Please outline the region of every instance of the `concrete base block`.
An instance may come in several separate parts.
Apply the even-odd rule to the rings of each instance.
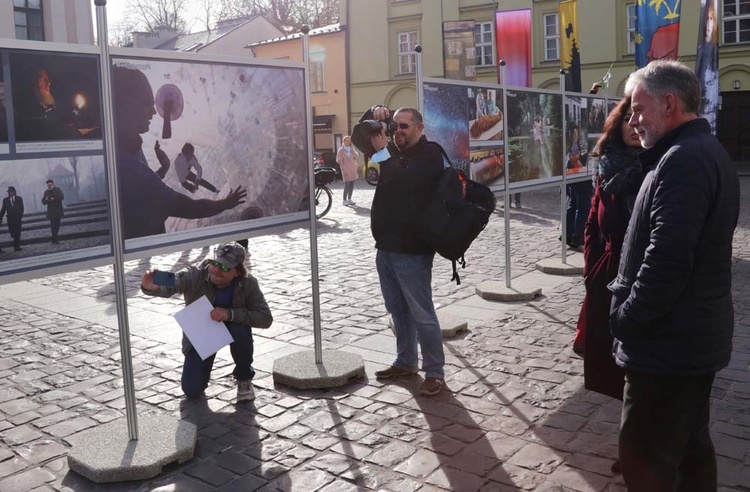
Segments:
[[[314,350],[294,353],[275,360],[272,373],[274,382],[280,384],[300,389],[331,388],[343,386],[353,379],[365,377],[365,370],[363,358],[359,355],[341,351],[322,351],[322,364],[316,364]]]
[[[566,263],[563,263],[561,257],[552,257],[541,260],[536,263],[536,269],[546,274],[566,276],[579,276],[583,274],[584,259],[580,252],[566,256]]]
[[[183,463],[193,458],[198,430],[194,424],[164,415],[144,415],[138,417],[138,440],[130,440],[126,420],[122,419],[99,426],[71,438],[72,448],[67,457],[70,469],[96,483],[102,483],[150,479],[161,473],[163,467],[173,462]]]
[[[439,308],[436,312],[441,330],[442,338],[453,338],[459,333],[468,330],[468,323],[464,320],[456,315],[444,312]],[[395,331],[393,321],[391,317],[389,317],[389,328],[395,335]]]
[[[540,287],[536,287],[520,279],[514,279],[511,284],[511,288],[507,288],[505,282],[497,281],[486,281],[479,284],[476,288],[477,295],[486,300],[506,302],[514,302],[529,301],[541,294],[542,290]]]

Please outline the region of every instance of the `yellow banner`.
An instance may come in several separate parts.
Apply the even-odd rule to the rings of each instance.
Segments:
[[[559,3],[560,52],[561,67],[569,71],[574,85],[580,86],[580,58],[577,23],[577,0],[566,0]],[[568,90],[580,91],[581,87],[567,87]]]

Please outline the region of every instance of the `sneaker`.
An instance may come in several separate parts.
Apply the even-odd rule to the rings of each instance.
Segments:
[[[347,206],[348,204],[348,200],[343,200],[342,202],[342,206]]]
[[[376,378],[381,379],[388,379],[400,377],[405,377],[413,375],[418,372],[418,368],[408,368],[397,366],[391,366],[389,368],[375,372]]]
[[[420,388],[420,395],[427,396],[432,396],[436,395],[444,388],[445,382],[443,378],[431,377],[426,377]]]
[[[255,399],[254,391],[251,380],[247,380],[243,381],[237,381],[237,402],[244,401],[251,401]]]
[[[347,201],[350,203],[347,203],[351,206],[355,205],[357,203],[351,200]]]

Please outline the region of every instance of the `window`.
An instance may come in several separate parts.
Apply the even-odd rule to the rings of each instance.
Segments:
[[[475,43],[476,57],[475,66],[494,66],[494,47],[493,24],[492,22],[478,22],[475,26]]]
[[[310,89],[312,93],[321,92],[325,92],[324,69],[324,62],[322,59],[316,60],[313,54],[311,55],[310,66]]]
[[[14,10],[15,31],[17,39],[38,40],[44,40],[43,23],[43,18],[41,6],[41,0],[13,0]]]
[[[547,61],[559,60],[559,44],[560,40],[559,31],[558,13],[551,13],[543,15],[544,27],[544,45],[545,53],[544,60]]]
[[[750,42],[750,0],[724,0],[723,17],[724,44],[734,44]]]
[[[415,48],[417,44],[417,31],[406,32],[398,33],[398,44],[399,74],[416,73],[416,57]]]
[[[632,4],[626,4],[626,35],[627,37],[626,54],[631,55],[635,54],[635,40],[636,18],[636,8],[635,4],[631,3]]]

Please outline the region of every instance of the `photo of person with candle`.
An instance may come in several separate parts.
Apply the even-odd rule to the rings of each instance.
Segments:
[[[11,78],[16,140],[20,142],[35,142],[101,139],[101,118],[97,62],[96,58],[80,55],[63,57],[36,53],[32,54],[19,52],[10,54]]]

